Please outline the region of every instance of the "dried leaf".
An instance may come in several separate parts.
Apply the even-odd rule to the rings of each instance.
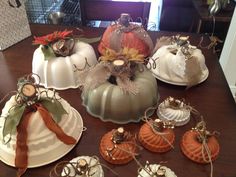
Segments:
[[[56,123],[60,122],[62,117],[62,115],[67,114],[68,114],[65,109],[64,109],[62,105],[58,100],[47,98],[42,98],[40,101],[40,102],[43,106],[44,107],[48,110],[48,112],[52,114],[52,117]]]
[[[20,121],[26,107],[26,105],[18,105],[20,106],[16,106],[11,109],[10,108],[9,114],[6,118],[5,123],[4,121],[3,134],[3,139],[6,135],[11,134],[9,135],[14,134],[16,133],[16,128],[18,125]]]
[[[120,78],[122,77],[117,77],[116,80],[117,83],[120,88],[126,92],[131,93],[135,95],[138,93],[138,88],[135,83],[131,81],[128,77],[124,77]]]
[[[187,88],[191,88],[190,87],[195,85],[198,84],[201,78],[202,72],[200,65],[200,63],[199,63],[197,58],[193,56],[193,57],[190,58],[186,60],[186,65],[185,74],[188,80]]]
[[[52,48],[48,46],[41,46],[41,49],[44,55],[44,58],[45,60],[49,60],[56,57],[56,56]]]
[[[77,40],[87,43],[91,44],[94,43],[99,42],[101,40],[101,36],[93,38],[87,38],[81,37],[77,38]]]

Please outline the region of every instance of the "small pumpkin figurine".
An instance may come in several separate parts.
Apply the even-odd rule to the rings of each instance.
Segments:
[[[80,85],[77,80],[77,72],[75,72],[75,67],[81,69],[88,68],[88,66],[92,66],[97,63],[97,59],[94,51],[92,46],[88,44],[77,39],[72,38],[72,31],[56,31],[52,33],[45,36],[36,37],[32,44],[40,45],[35,51],[33,55],[32,68],[32,72],[40,76],[40,84],[48,88],[54,88],[60,90],[71,88],[76,88]]]
[[[177,177],[177,175],[169,168],[160,164],[151,164],[147,161],[144,167],[139,168],[138,173],[138,177]]]
[[[135,137],[131,135],[128,131],[125,131],[123,127],[119,127],[118,129],[114,129],[103,136],[100,143],[100,153],[104,159],[110,163],[115,164],[125,164],[131,161],[136,154],[137,146],[135,142]]]
[[[153,152],[157,152],[161,153],[169,151],[172,147],[173,149],[173,145],[175,138],[175,136],[173,130],[172,131],[173,126],[164,122],[159,119],[155,119],[154,121],[152,120],[147,121],[140,129],[139,134],[139,140],[142,145],[147,149]]]
[[[104,33],[100,43],[98,47],[98,50],[103,56],[108,48],[112,49],[118,52],[123,48],[133,48],[137,50],[138,50],[138,52],[146,57],[150,55],[153,49],[153,43],[150,37],[146,31],[145,32],[144,28],[139,25],[130,22],[131,18],[129,14],[121,14],[121,16],[118,20],[118,22],[108,27]]]
[[[183,100],[176,99],[172,97],[167,97],[158,107],[157,114],[160,119],[166,121],[173,121],[175,122],[175,126],[182,126],[188,123],[190,120],[191,106],[187,105]]]
[[[214,134],[206,130],[206,125],[204,121],[202,121],[198,123],[196,127],[189,131],[188,131],[183,135],[180,146],[183,153],[186,156],[191,160],[195,162],[204,164],[208,163],[212,163],[218,156],[220,148],[219,144]]]

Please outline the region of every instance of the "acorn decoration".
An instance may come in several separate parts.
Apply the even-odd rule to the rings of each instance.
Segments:
[[[123,127],[119,127],[118,129],[114,129],[103,136],[100,143],[100,153],[104,159],[110,163],[115,164],[125,164],[131,161],[136,154],[137,145],[136,145],[134,136],[132,136],[129,132],[125,131]]]
[[[157,152],[161,153],[169,151],[172,147],[173,149],[173,144],[175,139],[175,135],[173,131],[173,125],[168,122],[168,123],[163,121],[159,119],[155,119],[154,121],[152,120],[147,121],[140,129],[139,134],[139,140],[142,145],[147,149],[153,152]]]
[[[218,156],[220,148],[219,144],[216,138],[214,133],[209,132],[206,128],[206,124],[203,120],[196,125],[196,127],[189,131],[188,131],[183,135],[180,146],[181,146],[181,149],[185,156],[186,156],[191,160],[195,162],[204,164],[208,163],[212,163]]]

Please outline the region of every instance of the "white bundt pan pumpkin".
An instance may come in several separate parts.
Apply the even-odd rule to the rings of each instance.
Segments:
[[[143,72],[136,71],[135,76],[134,82],[137,86],[139,90],[137,94],[125,93],[120,87],[109,82],[108,81],[96,88],[83,93],[82,96],[83,101],[83,105],[86,106],[87,111],[92,115],[99,118],[104,121],[109,121],[120,124],[124,124],[130,122],[138,122],[144,114],[145,110],[149,107],[156,105],[159,99],[157,88],[157,83],[155,79],[150,71],[145,69]]]
[[[54,133],[49,130],[45,125],[39,112],[37,111],[33,113],[31,118],[27,129],[28,133],[28,168],[32,168],[42,166],[50,163],[57,160],[62,157],[66,154],[71,150],[72,150],[75,145],[67,145],[59,140]],[[61,120],[58,124],[66,134],[75,138],[78,142],[82,134],[83,125],[83,121],[81,115],[72,107],[69,104],[66,100],[60,99],[61,103],[68,114],[63,115]],[[0,146],[0,160],[7,164],[11,166],[15,166],[16,137],[16,135],[12,135],[10,142],[6,143],[3,142],[2,132],[5,119],[1,118],[0,121],[0,141],[1,139]],[[2,111],[2,115],[1,116],[5,117],[8,113],[9,109],[10,109],[16,104],[15,100],[15,96],[12,96],[10,100],[6,103]],[[48,94],[50,95],[53,93],[51,92]],[[9,138],[9,135],[6,136]]]
[[[182,53],[181,48],[176,45],[165,45],[167,46],[163,46],[156,51],[152,57],[154,59],[156,63],[156,67],[151,69],[151,70],[156,78],[164,82],[176,85],[184,85],[182,86],[188,85],[188,79],[186,75],[186,59],[184,54]],[[209,73],[208,69],[205,64],[205,58],[201,51],[202,50],[196,49],[194,50],[193,51],[192,56],[196,59],[199,64],[200,69],[201,71],[201,75],[199,80],[198,83],[200,83],[207,79]],[[176,54],[172,53],[170,49],[174,49],[178,50]],[[153,67],[153,60],[149,60],[149,65],[151,64]]]
[[[32,68],[32,72],[35,74],[39,75],[40,79],[40,85],[42,85],[47,88],[52,88],[60,90],[62,90],[70,88],[76,88],[80,85],[79,84],[77,80],[77,76],[78,72],[75,71],[76,68],[81,69],[83,69],[86,65],[86,61],[89,66],[93,66],[97,63],[97,59],[94,50],[91,45],[88,44],[80,41],[76,42],[72,52],[72,55],[64,57],[56,57],[46,61],[40,45],[35,51],[33,57]]]

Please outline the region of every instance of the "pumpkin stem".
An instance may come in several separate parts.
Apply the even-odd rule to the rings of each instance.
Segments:
[[[126,27],[130,26],[129,25],[129,23],[131,19],[130,15],[126,13],[122,13],[118,21],[119,21],[120,24],[125,26]]]

